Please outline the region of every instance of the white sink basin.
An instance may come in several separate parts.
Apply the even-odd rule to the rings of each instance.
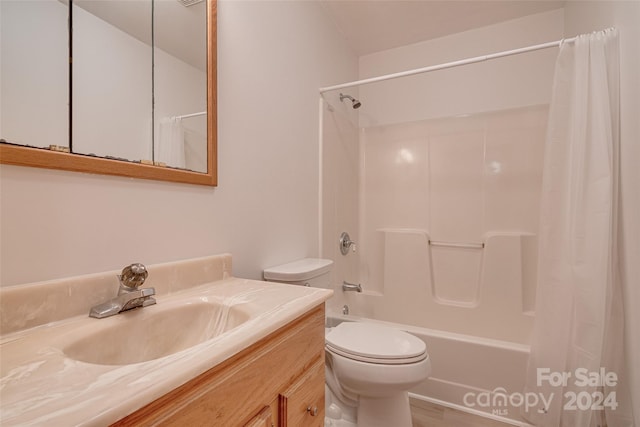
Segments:
[[[104,319],[96,319],[91,328],[80,334],[77,339],[64,346],[63,352],[69,358],[88,363],[103,365],[124,365],[144,362],[164,357],[191,347],[215,337],[240,325],[248,320],[250,316],[236,307],[208,301],[196,300],[167,306],[159,305],[136,309]]]
[[[230,277],[190,286],[181,285],[170,292],[160,283],[156,288],[157,304],[101,319],[90,318],[85,312],[56,319],[0,336],[0,424],[17,426],[38,425],[89,427],[111,425],[138,408],[143,407],[234,356],[325,301],[332,293],[328,290],[263,282]],[[39,285],[29,290],[28,298],[13,298],[12,311],[25,317],[71,304],[70,295],[80,294],[87,280],[83,277],[76,289],[65,283],[59,293],[44,290]],[[211,267],[210,257],[199,264],[188,262],[184,270],[177,270],[173,264],[167,270],[173,284],[194,282]],[[5,289],[0,290],[3,317],[10,300]],[[37,299],[43,291],[49,297]]]

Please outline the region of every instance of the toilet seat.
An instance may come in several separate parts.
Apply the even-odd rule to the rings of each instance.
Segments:
[[[392,328],[381,325],[364,322],[343,322],[326,334],[325,341],[325,348],[332,353],[358,361],[379,364],[395,365],[417,363],[427,358],[426,345],[422,340],[408,333]]]

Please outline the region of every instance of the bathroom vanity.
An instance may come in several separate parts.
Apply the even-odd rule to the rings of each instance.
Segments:
[[[171,426],[208,425],[231,426],[324,426],[324,306],[319,306],[229,359],[114,424],[114,426],[145,426],[156,425]]]
[[[104,319],[89,318],[89,308],[110,298],[118,291],[117,271],[0,289],[1,320],[0,325],[0,419],[3,426],[22,425],[130,426],[135,425],[322,426],[324,417],[324,303],[332,291],[235,278],[231,274],[231,255],[221,255],[148,267],[149,277],[144,285],[155,287],[157,304],[132,310]]]

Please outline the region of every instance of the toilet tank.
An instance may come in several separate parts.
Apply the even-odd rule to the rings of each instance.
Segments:
[[[330,277],[330,272],[332,267],[333,261],[327,259],[309,258],[299,260],[263,270],[263,276],[266,281],[278,282],[283,283],[329,289],[331,288]]]

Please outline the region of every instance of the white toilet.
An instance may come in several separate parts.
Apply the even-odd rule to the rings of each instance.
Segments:
[[[326,356],[326,427],[408,427],[412,426],[408,395],[408,390],[426,379],[430,374],[431,366],[425,343],[417,337],[396,329],[369,322],[342,322],[338,326],[326,330],[325,344]],[[309,258],[264,270],[264,280],[323,288],[331,288],[330,279],[331,260]]]

